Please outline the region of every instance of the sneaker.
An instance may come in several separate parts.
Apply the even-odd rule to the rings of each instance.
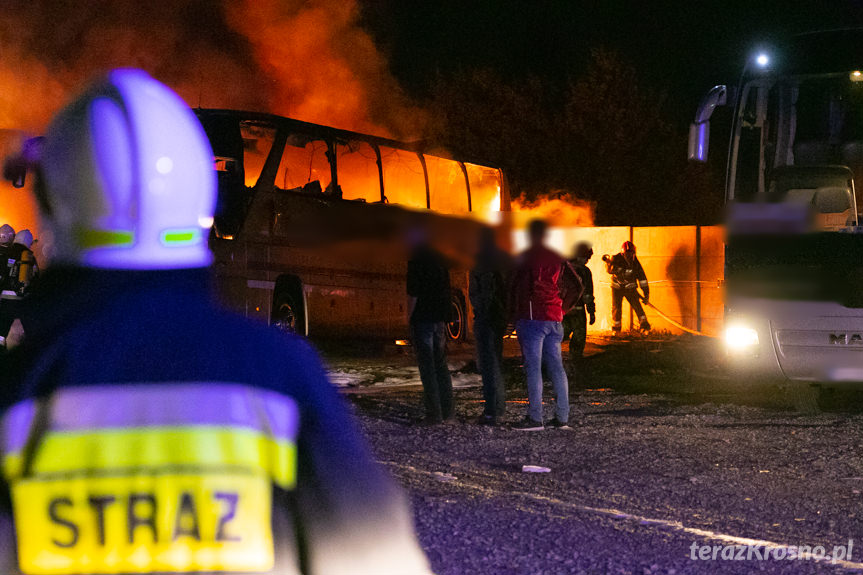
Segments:
[[[517,423],[513,424],[512,428],[517,430],[524,431],[540,431],[544,430],[544,426],[542,422],[538,422],[532,419],[527,415],[523,420]]]
[[[556,418],[551,420],[548,424],[549,427],[557,429],[566,430],[571,430],[572,428],[567,422],[563,422]]]

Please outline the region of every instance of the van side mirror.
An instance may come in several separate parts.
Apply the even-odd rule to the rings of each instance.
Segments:
[[[717,85],[708,92],[699,105],[696,115],[695,122],[690,125],[688,152],[689,161],[706,162],[708,157],[709,145],[710,119],[716,107],[726,105],[728,91],[726,85]]]
[[[710,124],[708,120],[707,122],[697,123],[690,123],[688,151],[688,161],[706,162],[708,157],[709,145],[709,138]]]

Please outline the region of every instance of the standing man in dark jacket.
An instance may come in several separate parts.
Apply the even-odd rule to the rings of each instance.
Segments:
[[[528,415],[514,428],[526,431],[544,430],[543,413],[543,390],[542,367],[545,367],[552,381],[556,398],[555,416],[550,422],[551,427],[567,429],[570,409],[567,376],[563,366],[561,354],[563,307],[560,280],[565,259],[558,254],[543,245],[547,226],[543,220],[533,220],[528,227],[530,247],[518,257],[513,277],[511,293],[511,314],[516,324],[517,334],[524,358],[528,392],[529,406]]]
[[[595,325],[595,304],[592,272],[586,265],[594,253],[590,242],[580,242],[575,246],[573,256],[564,272],[568,269],[578,275],[584,288],[581,296],[576,302],[573,308],[565,314],[563,322],[564,332],[564,340],[570,338],[569,356],[572,363],[582,359],[586,342],[587,326],[587,315],[590,319],[589,325]]]
[[[642,289],[645,302],[649,300],[649,284],[642,266],[636,255],[636,247],[630,240],[623,243],[621,252],[612,256],[603,256],[607,271],[612,277],[612,330],[615,335],[620,333],[622,326],[622,302],[624,298],[629,302],[639,321],[641,330],[648,331],[651,327],[641,304],[637,287]]]
[[[442,255],[428,244],[425,230],[417,226],[410,231],[413,254],[408,264],[407,276],[408,316],[410,321],[412,341],[415,350],[424,393],[425,415],[424,424],[429,425],[440,423],[453,417],[454,413],[452,383],[447,361],[445,324],[449,321],[451,291],[449,269]]]
[[[71,575],[102,573],[263,573],[276,575],[430,574],[415,538],[404,497],[371,456],[339,395],[329,384],[318,357],[307,342],[221,311],[211,302],[208,239],[216,196],[213,153],[192,111],[166,87],[136,69],[114,71],[61,112],[48,129],[35,183],[44,228],[56,239],[53,264],[34,291],[27,340],[12,352],[0,373],[3,481],[0,485],[0,573]]]
[[[474,313],[474,331],[478,363],[483,385],[484,410],[479,423],[494,425],[505,415],[505,387],[501,369],[503,354],[503,342],[507,321],[507,295],[506,288],[510,265],[508,254],[497,247],[494,230],[490,228],[483,228],[480,237],[480,243],[475,265],[470,274],[469,296]]]

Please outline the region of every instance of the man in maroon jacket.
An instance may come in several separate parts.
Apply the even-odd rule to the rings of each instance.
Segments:
[[[560,284],[561,275],[564,259],[558,254],[543,245],[547,224],[541,220],[533,220],[528,227],[530,247],[519,256],[513,279],[510,310],[515,321],[517,333],[523,356],[527,380],[529,411],[524,420],[513,427],[527,431],[543,430],[542,398],[543,393],[542,368],[543,364],[552,380],[556,398],[555,415],[549,425],[556,428],[568,428],[569,408],[568,382],[561,355],[561,343],[563,335],[562,319],[564,315]]]

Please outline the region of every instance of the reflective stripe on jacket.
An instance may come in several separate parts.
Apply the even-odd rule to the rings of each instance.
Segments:
[[[428,566],[415,538],[405,497],[374,460],[338,394],[328,382],[317,355],[305,341],[226,313],[209,304],[206,270],[127,272],[51,269],[32,293],[27,342],[9,354],[0,376],[4,489],[0,502],[0,574],[28,574],[252,572],[291,575],[347,574],[428,575]]]

